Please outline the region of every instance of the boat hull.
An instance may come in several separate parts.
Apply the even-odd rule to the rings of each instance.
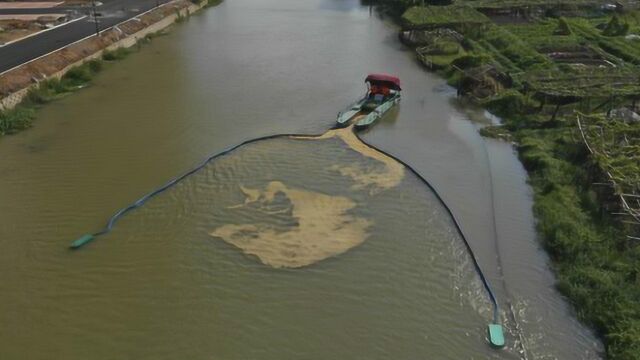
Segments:
[[[396,93],[391,97],[377,107],[363,118],[359,120],[355,124],[355,128],[366,128],[372,125],[385,115],[386,113],[399,103],[400,99],[400,93]]]
[[[377,120],[383,116],[400,101],[400,92],[392,92],[392,95],[382,103],[372,109],[367,107],[369,98],[370,97],[366,96],[349,106],[346,111],[338,112],[336,128],[345,127],[351,123],[352,121],[355,122],[355,127],[360,128],[364,128],[374,124]]]
[[[338,127],[344,127],[348,125],[350,121],[362,111],[362,107],[368,98],[366,96],[354,103],[346,110],[342,112],[338,113],[337,120]]]

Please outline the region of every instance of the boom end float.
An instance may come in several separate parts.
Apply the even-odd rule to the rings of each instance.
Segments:
[[[83,246],[91,241],[95,238],[95,236],[91,234],[86,234],[72,242],[69,247],[74,250],[79,248]]]
[[[505,341],[502,326],[499,324],[493,324],[493,323],[488,325],[488,331],[489,339],[491,346],[495,347],[496,348],[501,348],[505,346]]]

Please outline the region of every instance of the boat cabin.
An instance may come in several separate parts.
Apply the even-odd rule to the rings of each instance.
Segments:
[[[366,78],[364,82],[368,84],[369,89],[369,93],[374,95],[381,94],[386,96],[390,95],[392,90],[395,91],[399,91],[401,90],[399,78],[394,76],[383,74],[369,74]]]
[[[400,101],[400,92],[401,90],[399,77],[383,74],[369,74],[365,80],[367,87],[367,91],[366,95],[355,103],[351,104],[347,110],[338,113],[337,120],[338,126],[342,127],[347,126],[353,119],[357,128],[361,128],[366,127],[372,124],[380,118]]]
[[[364,106],[365,110],[369,108],[373,109],[378,105],[383,103],[393,95],[397,93],[401,90],[399,77],[397,77],[385,74],[370,74],[366,77],[365,82],[368,86],[367,100]]]

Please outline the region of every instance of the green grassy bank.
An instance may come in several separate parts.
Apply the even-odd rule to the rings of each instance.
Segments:
[[[463,95],[471,98],[503,119],[503,125],[482,129],[482,135],[514,140],[534,193],[534,210],[539,234],[552,259],[557,278],[557,287],[573,304],[578,317],[596,330],[603,340],[608,359],[640,360],[640,259],[639,228],[624,211],[618,198],[619,194],[640,191],[640,122],[625,120],[616,114],[617,109],[637,108],[640,89],[640,12],[629,8],[603,9],[599,3],[587,1],[526,1],[459,0],[450,5],[415,7],[420,1],[395,0],[379,2],[379,9],[391,15],[403,25],[403,41],[416,48],[417,57],[430,69],[439,73]],[[579,118],[583,119],[587,135],[576,125]],[[589,141],[596,149],[588,150]]]
[[[550,129],[520,130],[515,135],[521,160],[529,173],[529,181],[534,190],[534,212],[538,222],[536,227],[544,240],[544,244],[553,259],[558,280],[557,288],[571,300],[580,319],[593,327],[603,338],[609,359],[640,359],[640,287],[639,280],[640,248],[627,243],[621,224],[601,208],[601,200],[592,184],[600,178],[599,169],[591,164],[588,153],[576,138],[575,130],[569,126]]]

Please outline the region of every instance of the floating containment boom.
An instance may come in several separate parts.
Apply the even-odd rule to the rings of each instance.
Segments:
[[[358,137],[363,144],[393,159],[407,168],[416,176],[431,190],[450,216],[465,245],[474,267],[493,306],[493,321],[488,326],[488,335],[491,346],[501,348],[505,346],[505,342],[503,330],[499,317],[498,303],[490,286],[460,225],[453,213],[433,186],[418,172],[408,164],[391,154],[367,143]],[[211,155],[194,168],[179,176],[169,181],[160,187],[145,195],[131,204],[117,211],[109,220],[106,225],[101,231],[91,234],[85,234],[71,243],[70,248],[75,250],[84,246],[99,236],[109,233],[120,218],[130,211],[142,206],[147,200],[177,184],[184,179],[205,167],[210,161],[227,154],[240,147],[258,141],[283,137],[318,137],[323,135],[285,134],[277,134],[251,139],[215,154]],[[366,81],[374,80],[386,82],[391,88],[400,90],[399,82],[397,78],[381,74],[371,74]],[[359,111],[362,104],[362,100],[351,106],[351,112],[345,112],[346,116],[339,116],[338,126],[344,126],[353,115]],[[399,94],[394,94],[385,110],[396,104],[399,99]]]
[[[456,229],[460,235],[470,256],[475,269],[488,295],[489,299],[493,306],[493,322],[488,325],[488,331],[489,341],[492,346],[497,348],[501,348],[505,346],[505,341],[502,326],[500,325],[498,304],[495,296],[491,288],[478,263],[474,253],[456,217],[435,189],[424,177],[408,164],[389,153],[373,146],[363,141],[359,136],[358,139],[367,146],[388,156],[403,165],[421,180],[435,195],[452,219]],[[182,175],[171,180],[159,188],[145,195],[136,201],[115,213],[109,220],[107,224],[101,231],[91,234],[86,234],[77,239],[70,244],[71,249],[76,250],[86,245],[99,236],[109,233],[120,218],[130,211],[142,206],[146,201],[173,186],[201,169],[214,159],[227,154],[236,149],[247,144],[263,140],[272,139],[282,137],[317,137],[322,135],[286,134],[280,134],[266,136],[245,141],[237,145],[215,154],[208,157],[200,164]]]
[[[449,207],[444,201],[436,189],[426,179],[426,178],[411,166],[395,156],[387,152],[369,144],[364,141],[358,136],[359,139],[366,145],[386,155],[402,164],[416,176],[431,190],[450,216],[453,221],[455,227],[461,237],[470,256],[475,269],[488,295],[490,301],[493,307],[493,322],[488,325],[488,329],[489,341],[492,346],[496,348],[501,348],[505,346],[503,329],[499,319],[499,309],[497,300],[494,293],[477,260],[474,252],[468,241],[466,236],[459,222]]]
[[[116,212],[108,221],[105,227],[101,230],[95,233],[90,234],[86,234],[77,239],[70,244],[69,248],[75,250],[79,249],[98,237],[110,233],[117,221],[127,213],[143,205],[146,201],[172,187],[191,175],[197,172],[203,168],[211,161],[219,157],[223,156],[236,149],[243,146],[254,142],[281,137],[294,136],[309,136],[298,134],[279,134],[265,136],[248,140],[215,154],[211,155],[202,161],[199,165],[179,176],[169,181],[160,187],[146,194],[134,202]]]

